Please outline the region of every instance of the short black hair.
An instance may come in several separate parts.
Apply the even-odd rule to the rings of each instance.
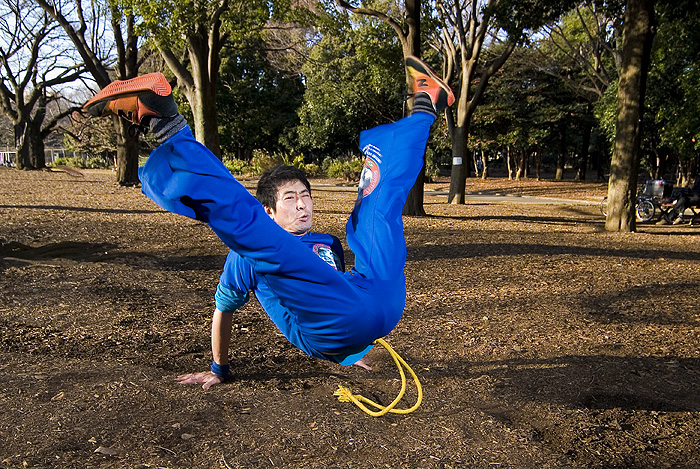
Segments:
[[[311,189],[310,184],[303,171],[293,166],[285,165],[278,165],[267,171],[263,174],[258,182],[256,193],[256,197],[264,207],[274,210],[276,206],[276,198],[279,187],[286,182],[298,180],[303,183],[311,195]]]

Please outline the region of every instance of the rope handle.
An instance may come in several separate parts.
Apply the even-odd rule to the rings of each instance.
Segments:
[[[334,392],[334,396],[337,396],[340,402],[353,402],[362,410],[369,415],[375,417],[383,416],[387,413],[406,414],[413,412],[419,407],[422,401],[422,388],[417,376],[408,364],[391,347],[387,342],[380,338],[372,342],[376,345],[381,345],[388,351],[398,368],[401,378],[402,383],[400,392],[393,402],[387,406],[383,406],[359,394],[353,394],[349,388],[341,386]],[[417,401],[411,408],[405,409],[396,409],[395,407],[405,394],[406,388],[406,378],[403,367],[407,369],[414,380],[417,390]],[[363,403],[368,404],[380,410],[376,411],[367,408]]]

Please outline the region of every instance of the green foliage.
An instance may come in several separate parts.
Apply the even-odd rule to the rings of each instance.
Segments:
[[[250,163],[246,161],[234,158],[226,158],[222,160],[224,165],[232,174],[236,175],[240,175],[247,174],[251,172],[252,168]]]
[[[517,39],[522,38],[525,33],[536,31],[544,25],[549,24],[557,20],[560,16],[573,7],[580,3],[578,0],[503,0],[495,3],[493,11],[497,25],[508,33],[509,36]]]
[[[312,163],[308,163],[310,164],[305,164],[302,168],[307,176],[308,177],[316,177],[321,175],[322,173],[321,168],[319,165]]]
[[[345,154],[356,149],[360,131],[401,117],[402,94],[405,88],[401,49],[393,30],[380,21],[369,19],[360,15],[347,16],[340,15],[335,18],[326,17],[322,37],[313,47],[308,61],[302,70],[306,80],[306,91],[303,104],[298,113],[301,121],[298,131],[298,140],[301,147],[336,156]]]
[[[305,166],[304,159],[303,155],[299,155],[295,157],[294,158],[291,164],[291,165],[299,169],[303,170]]]
[[[261,149],[270,152],[284,151],[292,143],[294,130],[298,124],[297,110],[301,104],[304,92],[301,76],[293,71],[280,70],[267,60],[265,53],[266,47],[260,34],[253,32],[238,42],[231,45],[223,51],[222,73],[217,93],[219,132],[224,153],[235,154],[245,159],[251,157],[254,149]]]
[[[452,160],[452,147],[451,138],[446,120],[444,116],[439,116],[433,125],[431,131],[427,146],[426,157],[429,150],[436,169],[443,165],[450,165]]]
[[[440,174],[439,166],[437,162],[435,152],[431,148],[427,148],[425,154],[425,178],[429,181],[434,181]]]
[[[618,89],[617,82],[613,82],[606,90],[602,99],[597,102],[594,108],[594,113],[600,127],[607,140],[611,150],[614,146],[614,142],[616,130],[617,112],[617,93]]]
[[[666,10],[662,9],[658,28],[652,53],[652,66],[649,73],[646,103],[647,107],[646,116],[649,123],[648,130],[657,133],[645,139],[645,145],[649,152],[661,148],[672,154],[682,163],[695,159],[700,148],[700,30],[697,26],[700,22],[700,15],[695,7],[680,15],[671,4]]]
[[[584,111],[582,105],[561,80],[541,71],[532,65],[526,51],[522,51],[521,55],[506,63],[499,75],[494,78],[473,118],[468,144],[472,150],[494,148],[505,144],[525,148],[535,145],[553,144],[561,125],[573,125],[579,120]]]
[[[84,159],[81,157],[76,156],[72,157],[61,157],[55,158],[51,165],[52,166],[62,166],[60,165],[70,166],[78,168],[84,168]]]
[[[272,153],[265,150],[257,149],[253,151],[253,158],[249,161],[228,157],[223,159],[222,162],[231,173],[235,175],[241,175],[260,176],[266,171],[277,165],[291,165],[302,170],[309,176],[317,176],[321,174],[321,169],[318,165],[311,163],[306,165],[303,155],[294,155],[289,153],[279,152]]]
[[[271,153],[265,150],[257,149],[253,151],[253,157],[250,163],[253,175],[261,175],[266,171],[280,164],[287,164],[286,156],[280,153]]]
[[[192,38],[205,38],[207,30],[213,27],[213,19],[220,6],[220,2],[179,0],[132,0],[134,10],[142,20],[140,24],[141,33],[161,44],[166,44],[171,50],[184,50],[187,45],[187,41]],[[230,6],[221,13],[219,27],[222,35],[227,35],[229,40],[235,42],[242,35],[252,30],[262,28],[270,13],[266,2],[249,0],[242,5],[232,2],[228,2]]]
[[[333,158],[326,158],[323,162],[322,168],[327,176],[333,178],[343,178],[346,172],[357,173],[361,172],[364,164],[364,159],[356,158],[347,159]]]
[[[541,68],[559,77],[577,95],[593,103],[600,99],[606,87],[617,80],[617,71],[614,53],[619,45],[621,30],[613,29],[611,25],[619,25],[621,17],[609,16],[609,11],[591,4],[585,4],[567,13],[556,26],[545,28],[549,33],[545,38],[537,42],[537,49],[540,54]]]

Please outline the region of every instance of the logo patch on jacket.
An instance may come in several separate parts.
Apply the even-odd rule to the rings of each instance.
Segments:
[[[380,173],[379,166],[375,160],[368,156],[365,160],[363,168],[360,177],[358,192],[358,196],[365,197],[369,195],[375,189],[379,182],[380,178]]]
[[[336,270],[341,270],[341,263],[339,258],[333,251],[331,247],[325,244],[319,244],[314,245],[312,249],[318,256]]]

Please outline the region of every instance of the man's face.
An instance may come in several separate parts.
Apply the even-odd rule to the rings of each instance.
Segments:
[[[267,212],[275,222],[287,231],[295,235],[303,235],[311,230],[313,214],[313,204],[311,195],[304,184],[298,180],[284,182],[278,187],[276,200],[275,209],[266,208]]]

